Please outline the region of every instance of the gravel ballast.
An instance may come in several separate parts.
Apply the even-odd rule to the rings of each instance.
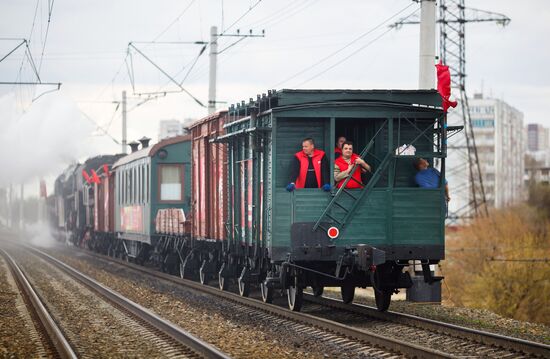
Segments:
[[[175,350],[173,341],[162,338],[100,297],[52,265],[37,257],[19,250],[12,250],[12,255],[25,272],[33,286],[69,341],[79,357],[88,358],[115,357],[137,357],[146,358],[169,357],[187,357],[184,353]]]
[[[550,327],[541,324],[525,322],[503,317],[487,310],[460,307],[456,307],[445,304],[435,304],[415,303],[402,300],[392,300],[389,310],[453,324],[475,329],[518,338],[550,345]],[[354,302],[364,304],[371,306],[376,306],[373,298],[367,290],[361,290],[357,289]],[[324,296],[340,299],[341,297],[339,288],[325,288]]]
[[[171,321],[205,341],[214,345],[227,354],[236,358],[321,358],[325,357],[376,358],[385,353],[376,348],[370,348],[358,354],[357,351],[346,350],[346,345],[351,347],[349,340],[342,338],[336,344],[330,339],[337,336],[312,328],[282,320],[251,310],[247,313],[234,303],[167,282],[149,277],[113,263],[108,263],[86,255],[69,252],[56,251],[55,256],[68,264],[92,277],[163,317]],[[356,346],[362,347],[362,344],[351,343]]]
[[[43,345],[43,336],[36,328],[28,308],[10,271],[3,257],[0,256],[0,357],[5,358],[51,357],[53,354],[49,345]]]

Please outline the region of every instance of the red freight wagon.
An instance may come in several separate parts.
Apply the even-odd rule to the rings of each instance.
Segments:
[[[101,181],[99,184],[95,183],[94,194],[95,198],[94,215],[94,230],[97,232],[110,233],[114,233],[114,194],[115,172],[110,172],[108,173],[103,173],[100,177]]]
[[[226,238],[226,231],[225,226],[227,215],[227,180],[226,176],[227,166],[227,144],[213,143],[209,141],[225,133],[223,126],[227,117],[227,111],[220,111],[192,124],[189,128],[192,136],[192,160],[193,164],[192,171],[192,234],[194,238],[222,240]]]

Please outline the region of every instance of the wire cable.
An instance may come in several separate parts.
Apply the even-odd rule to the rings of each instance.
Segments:
[[[258,0],[254,5],[250,6],[248,10],[244,13],[228,27],[224,30],[222,32],[219,36],[221,36],[234,26],[241,20],[257,6],[261,3],[262,0]]]
[[[43,44],[41,55],[38,68],[38,73],[40,73],[41,68],[43,60],[45,48],[49,32],[50,25],[51,21],[51,16],[53,11],[53,7],[55,0],[51,0],[51,4],[49,0],[48,0],[48,20],[44,39]]]
[[[163,30],[156,36],[152,42],[154,43],[155,42],[167,32],[173,25],[177,23],[180,19],[187,11],[193,4],[195,1],[196,0],[191,0],[190,2],[180,14]]]
[[[387,28],[389,29],[385,31],[381,34],[366,44],[339,61],[329,67],[314,75],[302,82],[295,87],[299,87],[324,74],[337,66],[341,64],[361,51],[368,47],[387,34],[394,30],[391,28]]]
[[[269,88],[277,88],[282,84],[287,82],[297,77],[323,63],[329,59],[335,56],[341,52],[378,29],[385,25],[385,24],[405,11],[416,4],[413,1],[412,3],[400,10],[396,13],[383,21],[371,29],[363,33],[344,46],[324,57],[312,65],[311,65],[296,73],[282,81]]]
[[[271,21],[275,18],[279,18],[282,14],[283,16],[287,13],[309,1],[310,0],[300,0],[303,2],[297,1],[293,2],[291,5],[287,6],[286,5],[280,8],[274,12],[270,14],[259,19],[254,20],[242,27],[246,28],[260,27],[261,24],[267,23]]]

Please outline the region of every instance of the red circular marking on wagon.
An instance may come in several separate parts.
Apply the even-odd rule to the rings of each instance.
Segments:
[[[332,239],[338,237],[339,233],[339,229],[336,227],[330,227],[327,231],[327,235]]]

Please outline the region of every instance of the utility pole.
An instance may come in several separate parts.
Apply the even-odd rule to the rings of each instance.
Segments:
[[[436,4],[435,0],[421,0],[420,40],[419,52],[419,89],[431,89],[435,88],[435,70],[434,66],[435,58],[435,36],[436,14]]]
[[[22,183],[20,187],[20,196],[19,215],[19,230],[22,231],[25,229],[24,218],[24,184]]]
[[[435,61],[436,11],[436,0],[421,0],[420,31],[419,56],[419,89],[431,90],[435,88],[435,69],[434,65]],[[409,262],[409,273],[413,282],[413,287],[407,290],[407,300],[415,302],[418,301],[441,301],[441,293],[440,288],[433,288],[436,286],[427,286],[424,282],[422,274],[417,275],[417,261],[413,260]]]
[[[209,46],[210,46],[209,81],[209,91],[208,110],[208,114],[215,112],[217,102],[216,99],[217,67],[217,56],[246,38],[257,37],[265,37],[265,30],[262,30],[261,34],[254,34],[250,29],[248,33],[243,34],[237,29],[236,33],[229,34],[224,31],[218,35],[216,26],[211,26],[211,36]],[[218,51],[218,37],[237,37],[238,39],[224,48]]]
[[[492,22],[504,26],[508,25],[511,19],[502,14],[483,10],[469,8],[465,6],[465,0],[439,0],[439,18],[437,22],[440,27],[439,37],[440,49],[440,57],[443,63],[449,67],[453,92],[459,100],[459,110],[454,117],[458,117],[455,122],[450,113],[448,123],[453,125],[463,124],[464,130],[452,138],[448,143],[449,155],[447,162],[447,173],[454,174],[453,181],[453,187],[454,199],[449,210],[448,223],[461,224],[476,216],[487,214],[487,209],[484,186],[470,113],[466,91],[466,47],[465,36],[467,23],[476,22]],[[410,17],[405,20],[401,20],[390,26],[398,28],[406,24],[421,24],[418,18]],[[422,1],[422,12],[426,1]],[[448,165],[455,162],[453,166]]]
[[[218,46],[217,41],[218,37],[217,30],[217,26],[212,26],[211,29],[210,36],[209,68],[209,86],[208,109],[208,114],[215,112],[216,106],[216,86],[217,64]]]
[[[126,154],[127,152],[127,104],[126,91],[122,91],[122,153]]]
[[[8,228],[13,229],[13,207],[12,209],[13,203],[13,186],[11,182],[9,186],[8,205]]]

